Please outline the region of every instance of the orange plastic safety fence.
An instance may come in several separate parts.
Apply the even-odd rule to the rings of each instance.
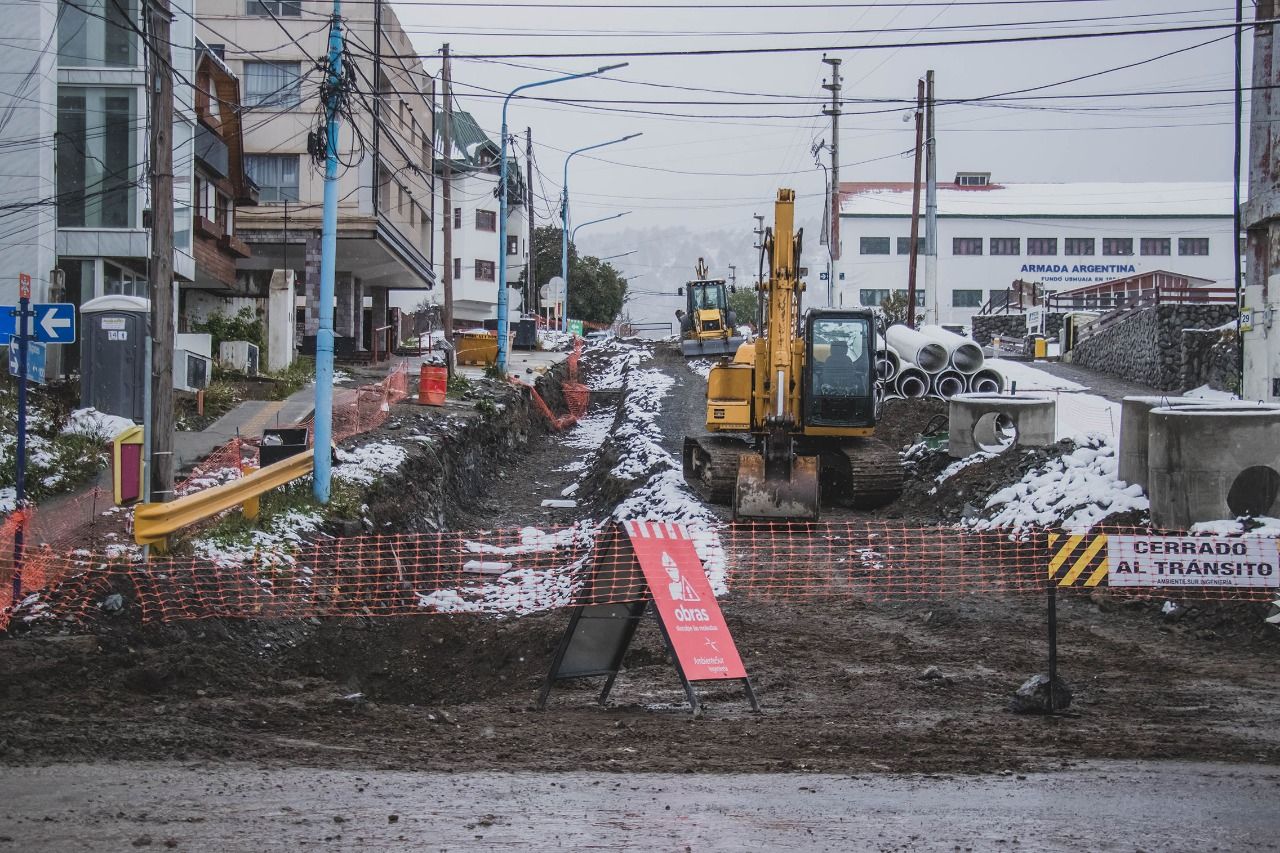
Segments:
[[[402,361],[395,364],[385,378],[378,382],[351,389],[335,389],[333,404],[333,437],[336,442],[372,430],[383,424],[390,417],[390,406],[402,400],[407,396],[408,382],[407,364]]]
[[[557,417],[533,385],[520,383],[529,390],[534,404],[547,419],[554,431],[561,431],[576,424],[589,408],[590,400],[590,392],[587,386],[578,381],[578,371],[583,339],[575,337],[573,350],[566,359],[566,376],[561,385],[561,392],[568,412]]]
[[[122,592],[144,620],[337,616],[382,616],[469,612],[517,614],[578,604],[630,602],[644,596],[643,584],[625,538],[617,528],[576,527],[545,531],[531,529],[366,536],[326,540],[286,554],[260,554],[255,559],[220,565],[191,557],[137,565],[101,554],[71,557],[58,575],[61,579],[18,613],[19,619],[51,618],[81,621],[95,618],[107,591]],[[690,531],[713,585],[743,598],[787,602],[816,600],[923,601],[947,597],[1043,595],[1047,591],[1049,551],[1045,532],[1014,540],[1005,532],[976,532],[947,527],[925,528],[888,522],[833,522],[803,525],[766,524],[730,525]],[[1117,589],[1116,594],[1200,599],[1267,600],[1275,596],[1275,588]]]

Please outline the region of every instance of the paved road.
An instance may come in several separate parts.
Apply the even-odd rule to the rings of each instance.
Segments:
[[[1077,365],[1053,361],[1036,361],[1030,365],[1060,378],[1086,386],[1090,392],[1116,402],[1121,401],[1124,396],[1143,395],[1158,395],[1162,393],[1156,389],[1099,371]],[[1174,396],[1180,396],[1174,392],[1162,392]]]
[[[1275,850],[1280,842],[1280,768],[1176,763],[1093,763],[1054,773],[984,777],[644,774],[556,773],[422,773],[293,769],[267,770],[244,766],[105,764],[5,769],[0,784],[0,851],[119,851],[150,848],[196,851],[541,849],[635,851],[670,850],[1055,850],[1086,851]]]

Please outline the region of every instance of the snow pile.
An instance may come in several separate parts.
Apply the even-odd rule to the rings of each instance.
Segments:
[[[657,423],[662,401],[673,383],[673,378],[657,370],[641,370],[631,372],[621,424],[613,436],[619,456],[611,476],[622,481],[633,481],[644,477],[644,482],[614,509],[613,518],[618,521],[635,520],[673,522],[685,525],[702,561],[713,591],[718,596],[727,593],[727,559],[717,532],[718,520],[689,489],[683,476],[682,467],[661,445],[663,434]]]
[[[375,442],[347,450],[339,449],[335,450],[339,465],[333,469],[333,476],[363,486],[370,486],[383,476],[399,469],[407,459],[409,453],[402,447],[389,442]]]
[[[980,451],[969,456],[958,460],[952,463],[934,478],[936,483],[941,484],[969,466],[973,465],[994,457],[997,454],[984,451]],[[912,451],[908,450],[908,454]]]
[[[13,487],[0,487],[0,513],[7,513],[12,511],[16,505],[16,489]]]
[[[1117,460],[1115,448],[1109,441],[1095,438],[1084,442],[1072,452],[1029,472],[1017,483],[993,494],[986,503],[986,510],[996,510],[990,517],[967,522],[976,529],[1011,529],[1015,531],[1036,527],[1058,527],[1077,532],[1086,530],[1110,514],[1134,510],[1148,510],[1149,504],[1139,485],[1125,484],[1117,479]]]
[[[709,359],[694,359],[686,362],[690,370],[705,379],[709,378],[709,373],[715,362]]]
[[[225,537],[217,536],[195,539],[192,544],[196,555],[218,567],[268,566],[275,567],[293,565],[297,559],[292,554],[307,544],[306,535],[319,530],[325,521],[318,511],[290,509],[273,517],[260,529],[234,533]],[[271,581],[259,580],[262,584],[269,585]]]
[[[66,435],[79,435],[100,440],[104,442],[111,441],[124,430],[134,427],[132,419],[100,412],[94,408],[90,407],[75,410],[71,412],[61,432]]]
[[[1237,519],[1227,519],[1196,523],[1191,526],[1189,533],[1194,534],[1235,535],[1246,533],[1267,536],[1280,536],[1280,518],[1260,516],[1255,518],[1242,517]]]
[[[572,348],[573,339],[573,335],[563,332],[551,330],[542,330],[538,332],[538,342],[542,351],[566,351]]]

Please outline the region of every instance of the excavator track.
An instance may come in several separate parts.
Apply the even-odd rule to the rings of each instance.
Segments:
[[[732,503],[738,474],[739,459],[742,454],[752,452],[749,445],[737,439],[713,436],[705,436],[701,438],[685,437],[683,449],[683,471],[685,479],[711,504],[728,505]]]
[[[901,495],[904,487],[904,472],[899,454],[881,440],[867,438],[847,440],[823,453],[825,474],[834,470],[838,482],[834,484],[835,502],[858,509],[874,509],[891,503]],[[833,455],[840,458],[831,459]]]

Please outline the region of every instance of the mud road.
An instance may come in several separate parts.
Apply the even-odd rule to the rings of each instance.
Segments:
[[[0,784],[0,849],[56,852],[143,849],[221,851],[325,849],[394,851],[405,850],[497,849],[647,851],[730,850],[975,850],[1160,851],[1275,850],[1280,842],[1280,770],[1207,764],[1155,763],[1099,763],[1059,773],[970,777],[783,775],[558,774],[268,771],[237,766],[73,765],[9,770]]]

